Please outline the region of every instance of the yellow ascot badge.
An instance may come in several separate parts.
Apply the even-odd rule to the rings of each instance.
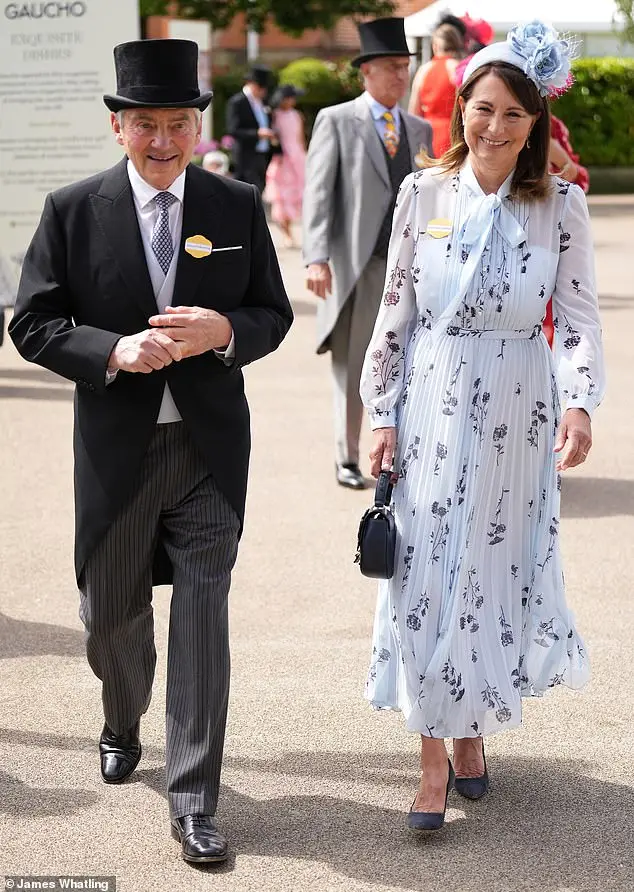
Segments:
[[[439,239],[448,237],[452,229],[452,221],[445,218],[436,218],[429,221],[427,225],[426,233],[435,239]]]
[[[209,256],[213,250],[213,246],[211,241],[202,235],[193,235],[195,236],[188,237],[185,242],[185,251],[193,257],[197,259],[203,258]]]

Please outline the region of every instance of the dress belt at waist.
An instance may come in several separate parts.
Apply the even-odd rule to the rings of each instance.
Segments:
[[[455,337],[465,337],[506,340],[507,339],[533,339],[538,337],[542,330],[541,325],[535,325],[532,329],[513,330],[491,329],[471,329],[461,328],[457,326],[448,326],[447,331],[447,335]]]

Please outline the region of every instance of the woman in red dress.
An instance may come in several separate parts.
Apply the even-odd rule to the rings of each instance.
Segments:
[[[464,53],[464,38],[460,31],[451,24],[441,24],[433,31],[432,42],[433,58],[420,67],[413,81],[408,111],[429,121],[433,131],[433,155],[438,159],[450,146],[450,125],[456,93],[455,74],[458,64]]]
[[[569,137],[569,131],[561,120],[551,114],[551,140],[549,154],[549,162],[550,172],[556,174],[567,181],[579,185],[587,194],[589,187],[589,175],[587,169],[579,164],[579,156],[573,150]],[[552,309],[552,299],[547,304],[546,314],[542,325],[544,333],[552,348],[554,333]]]

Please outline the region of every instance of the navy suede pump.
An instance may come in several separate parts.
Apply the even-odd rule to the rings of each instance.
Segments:
[[[486,758],[484,750],[484,741],[482,741],[482,751],[484,762],[484,774],[477,777],[466,777],[464,778],[456,777],[454,784],[456,791],[465,798],[472,800],[477,800],[483,797],[488,791],[490,787],[490,783],[486,763]]]
[[[447,787],[446,791],[445,806],[442,813],[414,811],[410,810],[406,820],[406,826],[416,833],[425,833],[434,832],[440,830],[444,824],[448,795],[454,783],[455,777],[454,771],[450,760],[448,760],[449,773]]]

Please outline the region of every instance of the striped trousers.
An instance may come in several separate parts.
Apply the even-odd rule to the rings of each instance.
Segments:
[[[91,669],[101,679],[104,714],[108,725],[118,735],[131,728],[149,706],[156,660],[152,600],[152,560],[158,540],[162,542],[172,563],[174,574],[169,624],[166,707],[166,762],[168,799],[171,817],[193,814],[214,815],[217,805],[229,690],[228,597],[231,573],[236,558],[240,525],[239,518],[217,486],[191,440],[183,422],[158,425],[128,501],[84,567],[80,583],[80,616],[85,626],[87,655]]]

